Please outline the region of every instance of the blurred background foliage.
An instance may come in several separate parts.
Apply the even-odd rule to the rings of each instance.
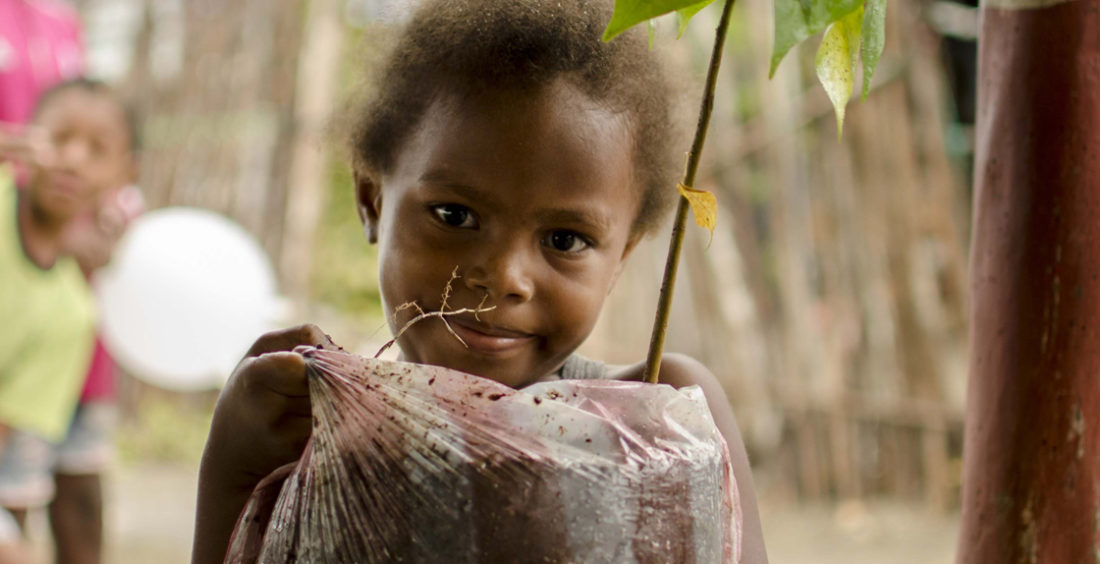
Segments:
[[[350,171],[345,163],[332,158],[330,162],[330,178],[326,203],[319,223],[314,253],[314,264],[324,266],[312,268],[311,298],[349,316],[364,320],[365,325],[384,323],[385,317],[382,312],[378,287],[376,248],[368,244],[354,205],[354,188]]]

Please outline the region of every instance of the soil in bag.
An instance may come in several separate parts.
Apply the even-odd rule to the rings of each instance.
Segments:
[[[600,380],[561,380],[516,390],[490,380],[444,368],[365,358],[340,351],[317,350],[306,352],[314,422],[312,438],[299,461],[276,471],[257,487],[238,522],[226,563],[521,562],[738,562],[741,517],[727,446],[714,424],[700,389]]]

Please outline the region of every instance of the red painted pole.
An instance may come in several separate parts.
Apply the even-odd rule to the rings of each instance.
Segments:
[[[980,38],[974,231],[971,262],[971,364],[965,440],[960,563],[1069,563],[1100,562],[1100,216],[1100,0],[983,0]]]

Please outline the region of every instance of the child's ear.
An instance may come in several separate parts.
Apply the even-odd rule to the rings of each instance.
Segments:
[[[356,193],[356,206],[359,217],[364,226],[369,243],[377,243],[378,235],[378,227],[381,204],[381,192],[379,184],[371,175],[365,174],[358,170],[352,170]]]

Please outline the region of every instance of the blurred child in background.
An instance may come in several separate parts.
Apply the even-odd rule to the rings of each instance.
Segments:
[[[102,539],[102,507],[99,473],[109,451],[109,418],[101,408],[77,407],[94,348],[93,306],[84,275],[105,262],[133,207],[118,204],[120,190],[132,183],[136,175],[135,124],[121,99],[105,83],[77,78],[55,86],[41,96],[29,131],[0,138],[0,157],[20,159],[30,172],[21,191],[14,188],[11,174],[0,177],[0,207],[11,210],[0,217],[0,314],[7,322],[0,331],[0,427],[4,428],[0,458],[0,502],[23,526],[27,510],[47,505],[58,494],[50,513],[55,534],[58,562],[100,562]]]
[[[55,0],[0,0],[0,162],[13,165],[14,182],[29,185],[26,166],[51,153],[49,133],[38,126],[24,127],[32,118],[40,96],[58,83],[80,76],[85,71],[85,59],[79,15],[68,3]],[[56,458],[54,486],[48,486],[48,476],[39,478],[41,492],[57,489],[50,507],[50,515],[56,541],[58,561],[71,562],[97,561],[102,539],[102,509],[99,474],[110,454],[109,425],[113,413],[108,402],[113,396],[114,362],[97,338],[78,407],[67,439],[50,458]],[[61,236],[62,254],[71,254],[78,262],[86,277],[109,260],[111,250],[127,224],[142,208],[140,194],[132,187],[120,185],[107,188],[88,209],[81,211],[70,221]],[[130,126],[131,143],[135,140],[134,129]],[[81,557],[95,554],[94,560]]]
[[[0,178],[6,173],[14,175],[25,184],[25,168],[13,169],[10,165],[33,161],[33,155],[45,147],[46,138],[28,133],[22,126],[30,119],[37,99],[42,92],[59,81],[82,74],[84,67],[84,52],[78,15],[70,5],[54,0],[0,0]],[[18,545],[19,531],[11,515],[0,512],[0,564],[25,561],[26,556]],[[0,197],[8,197],[6,186],[0,186]],[[10,238],[10,233],[5,233],[0,239]],[[7,184],[8,180],[0,180],[0,185]],[[7,160],[8,171],[3,170]]]

